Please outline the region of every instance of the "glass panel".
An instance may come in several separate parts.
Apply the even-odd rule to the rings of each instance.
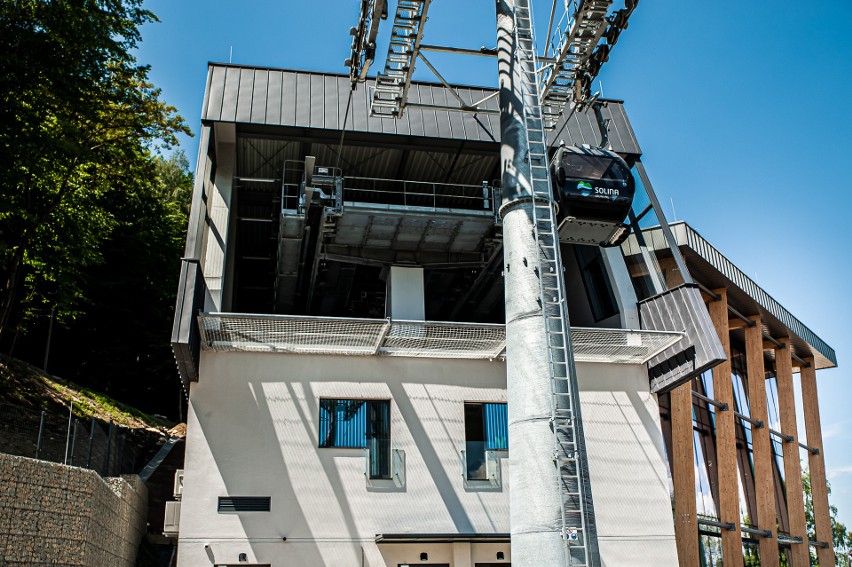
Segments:
[[[567,177],[583,179],[594,179],[618,181],[624,180],[627,175],[626,169],[621,162],[610,157],[579,154],[570,153],[570,158],[563,161],[560,165]]]
[[[601,252],[598,247],[576,245],[574,249],[581,273],[588,300],[592,310],[595,322],[599,322],[618,313],[618,308],[604,264]]]
[[[707,475],[706,463],[702,448],[699,431],[693,431],[694,464],[696,473],[695,481],[696,495],[696,510],[698,515],[702,517],[717,519],[716,507],[711,488],[710,481]]]
[[[467,480],[487,480],[487,475],[485,454],[486,448],[485,417],[484,405],[479,403],[466,403],[464,407],[465,415],[465,460]]]
[[[319,447],[341,447],[362,448],[367,446],[365,430],[366,422],[366,402],[362,400],[352,400],[320,399]]]
[[[743,551],[744,565],[747,567],[760,566],[759,544],[752,542],[747,542],[743,541]]]
[[[669,243],[661,228],[661,221],[666,222],[661,212],[654,208],[648,191],[638,170],[635,166],[632,170],[636,185],[633,203],[626,222],[631,225],[631,234],[621,245],[638,298],[643,300],[683,284],[685,280],[678,267]]]
[[[370,477],[375,479],[380,478],[391,478],[391,455],[390,432],[390,403],[386,400],[367,402],[367,413],[368,417],[367,430],[367,442],[369,447],[370,461]]]

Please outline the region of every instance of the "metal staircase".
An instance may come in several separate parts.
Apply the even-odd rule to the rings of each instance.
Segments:
[[[541,103],[545,129],[554,129],[567,104],[572,101],[580,111],[587,100],[586,92],[590,78],[586,77],[588,65],[597,45],[609,26],[606,14],[613,0],[575,0],[571,3],[575,9],[571,15],[567,9],[551,42],[554,52],[555,62],[544,68],[541,78]]]
[[[407,98],[407,92],[410,84],[428,10],[431,0],[399,0],[396,9],[384,72],[377,75],[371,106],[371,115],[389,118],[400,118]]]
[[[597,546],[595,534],[590,530],[591,496],[588,489],[585,456],[579,412],[579,400],[572,348],[563,270],[561,259],[555,205],[553,200],[543,114],[538,91],[539,75],[535,52],[535,39],[529,0],[517,0],[515,10],[515,37],[522,92],[531,188],[533,196],[533,222],[538,251],[538,270],[542,308],[545,326],[551,389],[551,424],[554,446],[553,459],[559,473],[562,519],[562,536],[565,544],[566,564],[575,567],[591,567]]]

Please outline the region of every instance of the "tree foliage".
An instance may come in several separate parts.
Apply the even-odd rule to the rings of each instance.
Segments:
[[[100,246],[119,225],[114,204],[130,197],[144,179],[154,179],[152,151],[175,144],[177,132],[189,132],[175,109],[160,100],[160,92],[148,79],[149,67],[138,65],[131,52],[140,40],[140,25],[157,20],[152,13],[142,8],[141,0],[19,0],[0,3],[0,172],[0,321],[0,337],[41,304],[55,305],[65,319],[77,316],[86,299],[82,293],[85,270],[103,259]]]
[[[152,159],[150,176],[142,182],[127,186],[112,196],[114,226],[109,236],[99,247],[100,261],[81,270],[81,289],[85,297],[81,314],[58,330],[52,344],[51,371],[105,392],[121,400],[131,402],[146,411],[176,416],[179,398],[179,383],[168,339],[170,331],[186,230],[188,201],[192,186],[187,160],[181,151],[166,159]],[[164,399],[164,392],[174,393]]]
[[[834,505],[829,505],[833,542],[836,558],[836,565],[848,566],[849,551],[852,550],[852,533],[841,523],[837,519],[838,510]],[[817,541],[815,525],[811,478],[809,471],[803,470],[802,479],[805,498],[805,514],[809,540]],[[811,548],[811,564],[815,566],[819,565],[815,551]],[[827,483],[827,493],[831,494],[831,485]]]

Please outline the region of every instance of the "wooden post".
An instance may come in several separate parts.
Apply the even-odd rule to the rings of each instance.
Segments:
[[[672,435],[672,464],[674,491],[675,531],[677,548],[680,567],[699,567],[699,538],[697,520],[693,437],[692,402],[692,382],[687,382],[670,391]]]
[[[732,385],[730,340],[728,322],[727,293],[725,289],[718,289],[713,291],[719,296],[719,300],[708,304],[709,313],[728,359],[713,368],[714,397],[720,402],[728,404],[729,411],[716,410],[716,457],[720,490],[718,507],[719,511],[719,520],[724,523],[733,523],[736,527],[733,531],[721,530],[722,556],[725,567],[743,567],[742,537],[740,527],[740,518],[736,437],[736,427],[734,413],[735,404]]]
[[[792,567],[809,567],[810,563],[804,506],[804,502],[797,430],[797,423],[793,385],[791,348],[788,337],[779,340],[784,348],[775,347],[776,376],[778,391],[778,401],[781,430],[782,434],[793,437],[793,442],[782,441],[785,474],[786,496],[788,510],[791,536],[802,538],[803,543],[799,544],[795,543],[791,544]]]
[[[821,566],[834,566],[835,560],[827,488],[817,393],[816,372],[813,358],[805,358],[807,366],[803,366],[800,373],[804,414],[807,442],[809,446],[818,450],[817,454],[809,453],[809,463],[816,537],[817,541],[829,543],[829,548],[816,547],[818,561]]]
[[[764,428],[752,427],[752,436],[754,471],[754,481],[757,505],[756,525],[759,529],[768,530],[773,534],[770,538],[760,538],[759,543],[760,561],[762,567],[779,567],[779,551],[776,533],[777,514],[775,503],[775,491],[773,465],[774,459],[770,437],[765,384],[765,375],[762,327],[761,318],[758,316],[750,318],[756,325],[745,329],[745,338],[749,404],[751,417],[764,423]]]

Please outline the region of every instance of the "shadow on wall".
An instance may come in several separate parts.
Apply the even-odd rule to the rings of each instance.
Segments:
[[[373,541],[377,533],[472,532],[508,532],[508,499],[505,492],[477,493],[463,489],[459,444],[464,441],[463,400],[505,400],[505,367],[498,362],[261,355],[244,353],[204,354],[201,382],[192,385],[192,410],[201,431],[190,432],[187,465],[191,457],[200,471],[188,470],[181,541],[185,554],[189,554],[187,543],[197,544],[192,556],[198,558],[202,539],[209,544],[214,563],[238,562],[240,553],[250,553],[247,561],[268,562],[285,557],[300,564],[334,567],[386,564]],[[362,449],[318,449],[319,402],[322,397],[374,399],[392,399],[392,445],[406,451],[406,485],[367,483]],[[216,514],[217,496],[271,496],[271,513]],[[251,535],[248,547],[233,538]],[[195,480],[200,486],[194,494],[189,484]],[[459,387],[459,376],[466,376],[465,385]]]

